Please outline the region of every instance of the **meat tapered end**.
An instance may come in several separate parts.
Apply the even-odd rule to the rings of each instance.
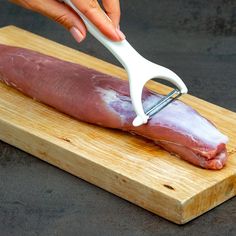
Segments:
[[[222,169],[225,165],[228,158],[228,154],[225,145],[221,145],[219,149],[217,154],[210,159],[209,159],[202,155],[198,153],[196,153],[192,150],[186,147],[181,146],[177,144],[159,141],[155,143],[160,146],[169,152],[170,152],[187,161],[190,163],[202,168],[207,169],[214,170],[218,170]]]

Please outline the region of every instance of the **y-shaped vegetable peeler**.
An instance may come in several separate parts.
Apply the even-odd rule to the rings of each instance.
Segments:
[[[148,122],[149,119],[155,114],[161,110],[174,100],[183,94],[187,93],[187,88],[183,81],[172,71],[162,66],[156,64],[149,61],[143,57],[131,46],[127,40],[124,40],[120,42],[114,42],[109,39],[99,31],[97,27],[90,22],[89,19],[84,16],[70,0],[61,0],[68,5],[81,17],[85,24],[89,32],[99,41],[117,58],[127,71],[128,75],[129,82],[130,88],[130,94],[133,106],[137,116],[133,121],[133,126],[139,126]],[[158,103],[145,113],[143,108],[142,101],[142,91],[144,86],[147,81],[154,78],[160,78],[168,81],[174,84],[177,88],[170,93],[158,102]]]

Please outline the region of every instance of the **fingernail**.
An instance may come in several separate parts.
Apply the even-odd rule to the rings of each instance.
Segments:
[[[117,27],[116,31],[120,39],[120,40],[124,40],[126,38],[122,31],[118,28]]]
[[[84,37],[82,33],[77,29],[79,28],[73,27],[70,29],[70,31],[72,35],[79,44],[81,41],[83,41]]]

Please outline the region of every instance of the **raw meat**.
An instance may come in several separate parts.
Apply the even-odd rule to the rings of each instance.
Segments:
[[[153,117],[148,124],[137,127],[132,127],[132,121],[135,116],[129,95],[129,87],[127,82],[85,67],[80,65],[64,61],[29,50],[10,46],[0,45],[0,80],[29,96],[53,107],[80,120],[106,127],[119,129],[140,135],[152,140],[158,145],[162,147],[168,151],[197,166],[209,169],[221,169],[226,162],[227,158],[226,144],[228,140],[226,136],[219,132],[214,125],[192,108],[180,101],[175,101]],[[147,109],[157,102],[162,96],[144,88],[143,95],[143,101],[144,109]]]

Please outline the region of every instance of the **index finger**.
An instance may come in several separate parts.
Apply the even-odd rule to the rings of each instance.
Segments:
[[[114,24],[116,28],[117,27],[118,27],[120,20],[120,4],[119,0],[102,0],[103,5],[107,14],[110,18]]]

